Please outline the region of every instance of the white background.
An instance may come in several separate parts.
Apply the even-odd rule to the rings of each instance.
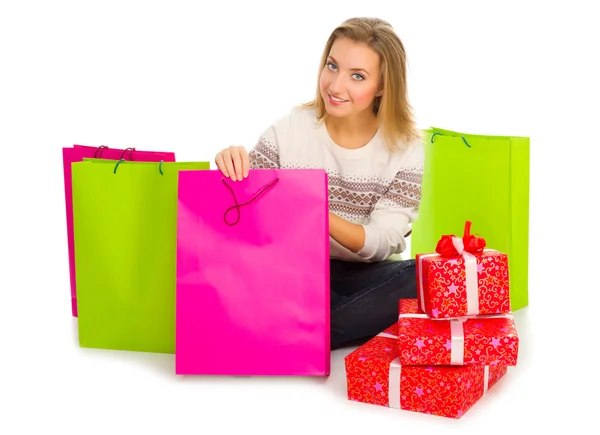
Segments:
[[[537,432],[543,429],[576,429],[597,420],[598,357],[598,299],[597,256],[591,249],[598,242],[596,213],[590,212],[598,199],[596,152],[599,145],[598,24],[588,2],[364,1],[274,2],[138,2],[105,0],[100,2],[2,2],[0,8],[0,233],[0,433],[206,433],[247,432],[256,428],[262,433],[483,433]],[[334,352],[330,379],[184,378],[175,376],[173,356],[80,349],[75,319],[71,318],[61,148],[76,143],[177,152],[177,160],[211,160],[220,148],[233,144],[252,146],[264,128],[294,105],[313,97],[320,52],[331,30],[344,19],[356,15],[380,16],[393,23],[408,53],[410,96],[421,128],[434,126],[472,133],[530,136],[531,146],[530,307],[516,314],[522,344],[519,364],[459,421],[347,401],[343,358],[350,350]]]

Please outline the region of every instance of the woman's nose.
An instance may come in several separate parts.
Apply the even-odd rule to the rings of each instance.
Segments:
[[[339,75],[335,75],[330,83],[329,89],[331,93],[338,94],[338,95],[342,93],[344,89],[344,87],[343,78]]]

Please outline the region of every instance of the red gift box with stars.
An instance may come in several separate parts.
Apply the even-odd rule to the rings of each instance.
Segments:
[[[459,418],[473,406],[507,371],[507,366],[498,364],[490,366],[473,365],[453,366],[400,365],[397,342],[398,324],[396,323],[345,357],[348,400],[452,418]]]
[[[417,297],[420,309],[432,318],[446,318],[490,314],[507,313],[511,312],[509,289],[509,270],[508,255],[493,249],[485,249],[485,239],[469,234],[471,223],[467,221],[462,239],[451,235],[444,235],[437,244],[435,253],[420,253],[415,255],[417,287]]]
[[[512,314],[508,313],[474,316],[466,318],[452,319],[433,319],[419,309],[417,299],[402,299],[399,304],[398,335],[398,346],[400,363],[414,365],[494,365],[498,364],[516,367],[518,355],[519,339]]]

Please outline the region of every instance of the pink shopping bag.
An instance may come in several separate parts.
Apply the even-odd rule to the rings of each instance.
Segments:
[[[96,147],[76,144],[71,147],[63,147],[64,186],[65,190],[65,198],[67,229],[68,251],[71,293],[72,313],[74,317],[78,316],[77,309],[76,286],[73,221],[72,190],[72,180],[71,163],[81,161],[85,158],[98,158],[119,160],[120,159],[140,161],[158,162],[162,160],[165,162],[175,162],[175,154],[171,152],[139,151],[134,148],[118,149],[102,146]]]
[[[176,374],[325,376],[330,374],[329,262],[328,193],[327,175],[323,170],[309,169],[253,169],[245,180],[234,182],[224,178],[219,171],[183,171],[179,172],[176,278]]]

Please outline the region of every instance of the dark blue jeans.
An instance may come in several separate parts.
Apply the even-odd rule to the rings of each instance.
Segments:
[[[415,263],[413,259],[398,261],[389,260],[376,263],[362,263],[348,262],[331,259],[330,264],[331,335],[331,348],[333,349],[362,343],[381,332],[397,321],[399,300],[405,298],[416,298],[416,288]]]

